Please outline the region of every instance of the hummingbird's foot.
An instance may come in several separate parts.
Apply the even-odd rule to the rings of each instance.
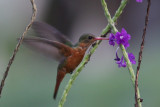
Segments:
[[[95,43],[93,43],[92,46],[93,47],[97,44]]]
[[[70,74],[74,73],[72,72],[74,71],[70,72]]]

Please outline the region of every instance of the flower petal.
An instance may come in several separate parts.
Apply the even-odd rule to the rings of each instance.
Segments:
[[[122,32],[117,32],[115,35],[116,42],[118,45],[122,44],[126,47],[125,48],[129,47],[128,39],[129,41],[131,38],[130,34],[127,34],[127,32],[123,27],[121,31]]]
[[[142,3],[143,0],[136,0],[136,2]]]
[[[136,64],[135,57],[133,53],[128,53],[128,55],[129,59],[132,64]]]
[[[114,46],[115,44],[115,38],[114,34],[111,33],[109,37],[109,44]]]
[[[122,27],[121,34],[127,34],[127,31],[123,28]]]

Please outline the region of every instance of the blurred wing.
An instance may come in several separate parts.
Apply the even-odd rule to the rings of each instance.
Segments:
[[[50,25],[47,24],[42,22],[37,22],[37,21],[33,23],[32,26],[33,30],[38,34],[36,35],[42,38],[44,38],[55,41],[56,39],[62,43],[68,45],[69,46],[73,46],[72,42],[68,39],[67,38],[65,35],[60,32],[55,28]]]
[[[49,56],[59,61],[63,58],[61,57],[66,57],[71,55],[71,52],[72,48],[59,42],[55,41],[53,41],[43,38],[33,37],[35,38],[29,37],[31,38],[24,38],[23,43],[30,47],[32,49],[44,54],[44,55]]]

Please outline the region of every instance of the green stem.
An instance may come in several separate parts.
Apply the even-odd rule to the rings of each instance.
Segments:
[[[128,55],[124,46],[122,45],[120,45],[120,47],[122,51],[124,58],[127,63],[127,66],[130,74],[133,87],[135,88],[135,75],[134,71],[132,67],[132,65],[128,57]],[[138,86],[137,88],[137,98],[142,98],[140,96],[140,92]],[[139,101],[137,101],[138,103],[138,107],[142,107],[142,102],[141,104],[140,99],[136,99]]]
[[[98,46],[101,42],[101,41],[102,40],[98,41],[96,45],[94,45],[94,46],[90,51],[90,53],[86,55],[84,59],[80,64],[78,68],[76,70],[74,74],[72,74],[72,75],[68,83],[69,84],[67,84],[62,96],[60,101],[58,107],[63,107],[64,104],[66,100],[66,98],[73,83],[77,77],[84,67],[85,65],[88,61],[93,53],[94,53]],[[115,23],[123,11],[123,9],[124,9],[126,5],[128,0],[122,0],[121,3],[114,16],[112,19]],[[101,34],[103,35],[105,34],[110,30],[111,26],[109,23],[103,30]]]
[[[120,47],[122,51],[124,58],[127,63],[127,65],[131,78],[132,83],[135,90],[135,76],[133,68],[131,63],[128,57],[128,55],[124,46],[121,44]],[[107,5],[105,1],[106,0],[101,0],[102,5],[104,9],[105,15],[108,20],[109,24],[110,24],[113,31],[113,33],[117,33],[118,31],[114,24],[113,19],[112,21],[111,16],[108,10]],[[140,101],[139,100],[139,99],[138,98],[138,103],[138,107],[142,107],[142,105]],[[138,87],[137,89],[137,93],[138,95],[139,96],[137,97],[140,98],[140,92]]]
[[[119,17],[122,13],[126,5],[128,0],[122,0],[121,3],[114,16],[112,19],[115,23]],[[111,26],[109,23],[103,31],[102,30],[102,35],[103,35],[110,30]]]
[[[102,8],[103,6],[104,10],[106,18],[107,18],[112,30],[113,30],[114,33],[118,32],[118,31],[115,26],[110,14],[106,3],[105,0],[101,0]]]

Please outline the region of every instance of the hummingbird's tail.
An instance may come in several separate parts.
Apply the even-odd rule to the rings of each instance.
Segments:
[[[62,81],[66,73],[67,72],[62,71],[58,71],[57,76],[57,78],[54,92],[53,98],[56,99],[56,98],[60,84]]]

